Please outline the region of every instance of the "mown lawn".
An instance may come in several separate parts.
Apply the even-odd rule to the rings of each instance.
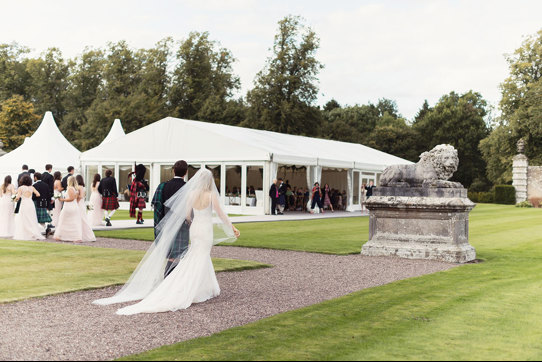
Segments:
[[[471,214],[471,241],[483,263],[463,265],[448,271],[406,280],[354,293],[341,298],[272,317],[255,323],[225,331],[211,336],[169,346],[126,358],[132,360],[418,360],[542,360],[542,243],[542,209],[520,209],[508,206],[480,205]],[[359,235],[359,244],[367,235]]]
[[[0,240],[0,303],[78,290],[89,289],[124,283],[131,274],[140,261],[144,253],[140,251],[121,250],[78,246],[40,242]],[[250,261],[223,259],[214,259],[215,271],[235,271],[265,267],[266,265]]]
[[[360,253],[362,242],[366,242],[368,237],[368,218],[363,216],[358,218],[344,218],[297,221],[277,222],[243,223],[235,224],[241,232],[241,237],[233,244],[222,244],[234,246],[303,251],[333,254],[347,254]],[[145,240],[150,241],[154,240],[154,233],[152,228],[146,229],[130,229],[106,231],[97,231],[95,236],[115,238]]]

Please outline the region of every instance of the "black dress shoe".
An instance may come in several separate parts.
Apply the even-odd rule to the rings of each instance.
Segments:
[[[106,226],[111,227],[109,226],[113,226],[112,225],[109,218],[107,218],[105,219],[106,223]]]

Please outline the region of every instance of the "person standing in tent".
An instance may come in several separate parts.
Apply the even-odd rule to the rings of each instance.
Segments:
[[[140,164],[135,167],[135,177],[131,185],[130,190],[130,217],[135,218],[136,216],[136,209],[138,209],[137,215],[137,219],[136,224],[144,224],[143,215],[143,211],[146,207],[146,203],[145,200],[150,189],[148,181],[144,179],[147,170],[145,166]]]
[[[271,213],[272,215],[276,215],[277,203],[279,198],[279,194],[277,184],[277,179],[274,179],[269,191],[269,195],[271,199]]]
[[[33,194],[32,198],[35,204],[36,211],[38,223],[42,225],[45,230],[45,237],[47,237],[51,231],[49,225],[52,220],[49,214],[49,209],[51,197],[49,191],[49,186],[42,181],[42,175],[37,172],[34,175],[34,183],[33,187],[37,190],[38,194],[39,195]]]
[[[28,175],[29,175],[29,167],[25,164],[23,165],[22,166],[22,171],[18,176],[16,182],[17,180],[17,184],[16,186],[17,188],[20,184],[21,186],[21,180],[23,176]]]
[[[102,179],[100,183],[98,188],[98,192],[102,195],[102,208],[105,213],[106,226],[112,226],[111,222],[111,218],[116,211],[119,207],[118,196],[118,191],[116,181],[114,177],[112,177],[114,171],[107,169],[105,173],[106,177]]]

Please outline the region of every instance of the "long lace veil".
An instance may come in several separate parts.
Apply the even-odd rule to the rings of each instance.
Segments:
[[[157,227],[157,236],[155,241],[148,250],[144,257],[127,282],[113,297],[96,300],[92,304],[101,305],[107,305],[144,299],[150,293],[163,281],[168,255],[184,223],[192,221],[194,205],[197,205],[201,198],[210,196],[213,213],[213,245],[224,242],[234,242],[236,238],[233,232],[231,223],[226,213],[222,210],[219,200],[219,194],[212,173],[208,169],[202,168],[175,194],[164,205],[169,210]],[[175,259],[174,266],[179,263],[185,253]]]

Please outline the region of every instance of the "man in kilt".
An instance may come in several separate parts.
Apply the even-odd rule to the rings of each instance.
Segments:
[[[136,217],[136,209],[138,209],[137,215],[137,219],[136,224],[143,224],[143,211],[146,207],[145,199],[150,188],[148,184],[148,181],[144,179],[147,170],[145,166],[140,164],[135,167],[135,177],[130,188],[130,217]]]
[[[33,186],[38,192],[40,196],[38,198],[34,193],[32,197],[35,204],[37,217],[39,223],[43,226],[46,231],[46,238],[51,230],[48,224],[50,224],[52,220],[49,214],[49,208],[51,197],[48,185],[42,181],[42,174],[37,172],[34,175],[34,180],[35,182]]]
[[[154,235],[156,239],[158,233],[157,230],[157,226],[163,218],[165,212],[164,208],[163,193],[164,188],[167,182],[162,182],[157,188],[153,197],[151,204],[154,210]]]
[[[107,169],[105,175],[106,177],[102,179],[100,183],[98,188],[98,192],[102,195],[102,208],[105,214],[106,226],[112,226],[111,222],[111,218],[115,212],[119,208],[118,195],[118,191],[116,181],[114,177],[112,177],[114,171]]]

